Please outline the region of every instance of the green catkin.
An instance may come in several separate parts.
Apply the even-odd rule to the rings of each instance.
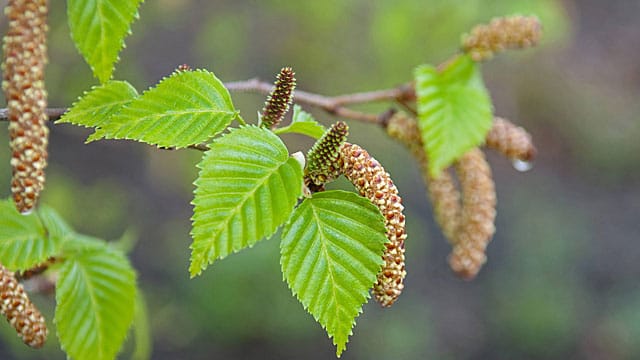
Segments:
[[[346,123],[339,121],[332,125],[318,141],[314,145],[309,151],[307,155],[307,165],[305,171],[305,183],[308,187],[319,189],[326,183],[334,180],[341,174],[338,162],[340,155],[340,147],[346,141],[349,129]]]
[[[293,94],[296,84],[295,74],[290,66],[281,69],[274,83],[275,87],[268,97],[264,107],[261,113],[261,126],[271,129],[276,128],[288,111],[293,100]]]

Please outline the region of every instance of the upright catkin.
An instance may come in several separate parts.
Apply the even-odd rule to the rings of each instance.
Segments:
[[[11,160],[12,174],[11,189],[17,209],[22,213],[28,213],[33,209],[44,186],[45,176],[44,170],[47,165],[47,148],[49,131],[47,125],[48,118],[46,114],[47,98],[44,82],[44,70],[47,60],[46,36],[48,28],[46,23],[48,10],[46,0],[9,0],[5,12],[9,21],[7,34],[4,38],[2,70],[3,74],[2,86],[7,102],[9,125],[10,145],[12,153]]]
[[[39,348],[43,346],[46,340],[48,333],[44,317],[30,300],[25,292],[23,287],[17,280],[14,273],[6,269],[4,266],[0,265],[0,312],[7,320],[15,330],[24,343],[33,348]]]
[[[340,165],[342,172],[348,180],[352,182],[361,195],[369,199],[379,208],[385,219],[386,235],[389,241],[385,244],[386,248],[383,254],[384,265],[378,275],[373,290],[374,297],[382,306],[387,307],[392,305],[400,295],[404,287],[403,281],[406,276],[404,243],[406,236],[402,200],[390,176],[380,164],[363,149],[356,144],[344,143],[340,150]]]
[[[523,161],[530,161],[535,158],[537,151],[530,135],[524,128],[517,126],[508,120],[495,116],[491,130],[487,134],[485,143],[487,147],[494,149],[511,159],[515,159]]]
[[[275,87],[269,95],[260,115],[261,115],[261,126],[271,129],[276,128],[288,111],[293,99],[293,95],[296,84],[295,74],[291,67],[284,67],[278,74],[274,83]]]
[[[449,258],[450,267],[459,276],[466,279],[471,279],[475,277],[486,260],[485,250],[495,232],[496,200],[495,187],[490,167],[486,160],[483,152],[478,148],[474,148],[462,156],[456,164],[456,169],[461,188],[462,198],[462,209],[460,223],[457,231],[455,244]]]
[[[510,16],[491,19],[489,24],[479,25],[473,28],[471,32],[463,37],[462,44],[463,50],[471,56],[474,61],[482,61],[491,59],[494,55],[507,49],[521,49],[537,45],[540,39],[542,32],[542,27],[538,18],[534,16]]]

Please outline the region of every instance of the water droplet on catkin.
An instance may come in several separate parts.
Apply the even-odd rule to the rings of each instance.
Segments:
[[[529,161],[525,161],[518,159],[513,159],[512,161],[512,165],[514,169],[520,172],[526,172],[532,169],[534,165],[533,166],[533,162]]]

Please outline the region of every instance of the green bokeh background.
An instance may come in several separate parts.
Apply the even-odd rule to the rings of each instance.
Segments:
[[[351,140],[367,148],[392,174],[405,202],[408,228],[406,289],[396,306],[384,310],[372,301],[366,305],[342,359],[628,359],[640,357],[640,244],[640,101],[640,30],[638,1],[468,0],[216,1],[148,0],[143,4],[114,76],[129,81],[142,91],[183,63],[209,69],[225,81],[259,77],[270,80],[283,65],[295,68],[300,89],[330,95],[392,87],[409,80],[416,64],[441,62],[457,50],[461,34],[477,23],[508,14],[538,14],[545,28],[544,42],[537,49],[503,55],[483,66],[485,80],[493,96],[496,113],[530,129],[540,153],[532,172],[519,173],[503,158],[489,151],[498,191],[497,233],[488,250],[489,261],[474,282],[459,281],[447,268],[448,245],[435,225],[418,169],[405,149],[388,138],[381,129],[351,121]],[[280,274],[277,237],[214,264],[202,276],[190,281],[187,273],[192,187],[200,152],[192,151],[163,151],[128,141],[105,141],[84,145],[88,130],[65,125],[52,127],[47,185],[43,201],[57,209],[78,231],[107,239],[137,235],[131,257],[148,301],[155,359],[332,359],[335,350],[323,330],[291,295]],[[51,106],[68,106],[96,81],[70,41],[63,1],[51,1],[50,60],[46,74]],[[53,335],[44,350],[28,350],[18,340],[5,322],[0,323],[0,359],[65,359]],[[233,93],[234,102],[248,120],[261,107],[264,96]],[[9,197],[8,147],[0,151],[0,197]],[[309,149],[310,140],[286,136],[291,151]],[[53,297],[37,296],[52,327]],[[325,125],[337,119],[309,108]],[[387,109],[383,105],[367,105],[358,108],[375,112]],[[1,126],[0,143],[7,143],[7,129]],[[121,358],[129,358],[132,346],[129,341]],[[0,18],[0,29],[6,29],[6,18]]]

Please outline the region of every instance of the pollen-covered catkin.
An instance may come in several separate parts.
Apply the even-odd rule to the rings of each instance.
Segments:
[[[541,36],[542,30],[541,24],[538,18],[534,16],[511,16],[509,17],[494,18],[489,24],[479,25],[472,29],[471,33],[464,36],[463,41],[463,50],[469,54],[474,61],[482,61],[491,59],[494,55],[507,49],[514,49],[531,47],[537,44]]]
[[[264,107],[261,113],[261,125],[266,128],[273,129],[281,122],[288,111],[293,99],[293,94],[296,84],[295,74],[290,66],[281,69],[274,83],[275,87],[268,97]]]
[[[486,260],[485,250],[495,232],[496,200],[495,186],[493,181],[490,167],[480,149],[474,148],[462,156],[456,165],[456,169],[462,192],[462,208],[461,217],[456,236],[456,242],[448,260],[453,271],[458,275],[466,279],[471,279],[475,277]]]
[[[12,193],[17,209],[22,213],[28,213],[34,208],[45,181],[44,170],[47,164],[48,129],[47,124],[48,119],[46,114],[47,96],[44,84],[44,69],[47,62],[46,36],[47,30],[47,0],[9,0],[5,12],[9,21],[8,30],[3,43],[3,60],[2,65],[3,79],[2,86],[7,102],[9,125],[10,144],[12,153],[11,162],[13,176],[11,184]]]
[[[537,152],[530,135],[524,128],[515,125],[508,120],[495,116],[492,127],[486,137],[486,146],[496,150],[511,159],[515,159],[525,161],[529,161],[533,160]]]
[[[43,346],[47,338],[48,332],[44,318],[40,312],[30,300],[25,292],[23,286],[17,281],[13,272],[0,265],[0,312],[14,328],[24,343],[33,348],[39,348]]]
[[[377,281],[373,288],[374,297],[382,306],[387,307],[393,304],[401,293],[404,287],[403,281],[406,275],[404,249],[404,243],[406,236],[402,201],[397,189],[390,176],[380,164],[363,149],[356,144],[344,143],[340,150],[340,165],[342,172],[348,180],[352,182],[361,195],[369,199],[379,208],[385,219],[386,235],[390,242],[385,243],[386,248],[383,255],[384,264],[378,275]]]
[[[319,139],[309,151],[307,155],[307,165],[305,171],[305,181],[306,185],[311,187],[320,188],[326,183],[335,180],[341,173],[341,169],[337,166],[340,155],[340,148],[347,138],[348,134],[348,126],[345,122],[339,121],[332,125],[330,129]]]
[[[445,169],[436,177],[431,176],[428,168],[427,159],[422,143],[416,120],[399,111],[391,117],[387,124],[387,132],[389,136],[400,141],[408,147],[420,166],[424,181],[427,186],[433,209],[435,219],[447,239],[453,244],[456,240],[456,232],[459,224],[461,208],[460,199],[460,192],[455,183],[450,173]]]

